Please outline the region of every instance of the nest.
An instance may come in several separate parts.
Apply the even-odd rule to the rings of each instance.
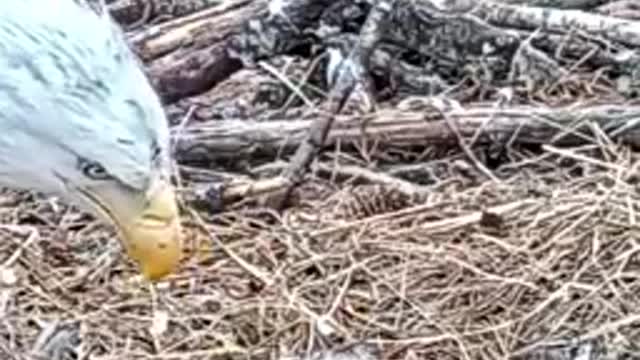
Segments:
[[[428,127],[430,118],[422,104],[403,103],[402,117],[390,112],[379,127],[378,142],[340,143],[353,132],[343,122],[328,149],[313,162],[303,183],[294,189],[289,206],[279,212],[273,205],[273,196],[232,191],[239,181],[254,189],[287,166],[274,160],[287,150],[277,136],[297,139],[299,128],[277,127],[288,134],[255,131],[249,136],[231,131],[232,118],[251,118],[254,129],[279,116],[292,123],[313,116],[288,83],[282,86],[282,77],[294,77],[296,85],[311,81],[307,58],[239,71],[225,61],[232,75],[209,90],[191,94],[203,85],[168,86],[180,66],[196,66],[195,72],[206,72],[201,49],[220,55],[208,41],[221,41],[209,32],[179,46],[170,24],[166,26],[171,43],[137,31],[132,41],[149,52],[144,56],[164,95],[181,98],[166,106],[174,127],[183,130],[186,111],[198,121],[185,129],[195,134],[176,154],[184,180],[184,225],[189,245],[180,272],[153,287],[139,279],[137,269],[124,255],[111,229],[62,202],[29,193],[3,192],[0,197],[0,357],[4,359],[190,359],[312,359],[316,360],[441,359],[610,359],[635,355],[640,338],[640,272],[638,158],[630,146],[613,141],[596,125],[587,141],[540,149],[552,135],[537,128],[538,144],[508,143],[506,156],[486,157],[492,145],[466,146],[455,134],[438,146],[426,146],[420,136],[412,137],[417,118]],[[563,73],[550,94],[523,88],[515,92],[513,102],[571,102],[557,97],[621,100],[625,98],[612,83],[588,72],[569,77]],[[186,34],[227,11],[237,21],[244,5],[252,15],[264,2],[235,3],[218,11],[205,10],[197,0],[172,8],[184,16],[197,9],[207,16],[190,18],[196,23]],[[499,87],[476,79],[449,94],[458,101],[490,104]],[[191,196],[204,186],[208,193],[215,178],[228,185],[218,197],[224,210],[199,205]],[[135,12],[131,1],[112,1],[118,20],[138,24],[150,20]],[[404,67],[395,77],[409,94],[424,85],[414,68]],[[365,2],[337,2],[335,8],[358,24]],[[169,53],[172,46],[189,49],[189,62],[170,56],[154,63],[152,58]],[[165,7],[152,7],[145,15],[162,24]],[[399,108],[398,95],[377,104],[379,110]],[[517,55],[540,66],[541,51],[525,57],[523,47]],[[371,61],[374,68],[386,61],[384,49]],[[542,48],[559,40],[551,36],[534,44]],[[222,27],[232,33],[234,23],[225,17]],[[390,132],[392,119],[407,126]],[[305,88],[312,102],[323,97]],[[563,124],[562,131],[576,124]]]
[[[186,224],[192,233],[191,254],[180,273],[155,290],[135,280],[136,268],[121,256],[115,237],[77,212],[43,199],[8,193],[3,198],[1,292],[3,358],[43,351],[56,359],[77,358],[90,353],[97,359],[152,359],[271,358],[365,340],[381,346],[387,359],[401,355],[417,358],[459,359],[466,356],[532,358],[532,354],[584,342],[610,349],[632,349],[638,337],[636,310],[639,299],[637,217],[640,201],[631,154],[622,150],[600,149],[607,152],[612,161],[598,165],[582,162],[567,164],[557,158],[530,159],[513,165],[500,183],[454,176],[430,187],[427,195],[408,197],[385,185],[336,185],[317,179],[298,190],[299,205],[279,214],[267,208],[245,206],[213,216],[192,211]],[[78,357],[62,357],[65,351]]]

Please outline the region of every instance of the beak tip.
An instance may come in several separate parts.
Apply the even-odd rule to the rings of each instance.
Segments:
[[[122,244],[129,258],[137,264],[140,275],[148,280],[155,281],[161,280],[177,270],[182,259],[182,231],[179,210],[174,188],[170,183],[163,181],[154,182],[145,194],[125,192],[89,190],[83,192],[83,199],[89,203],[96,214],[107,220],[115,227]]]
[[[151,199],[150,204],[137,219],[131,222],[124,233],[130,257],[137,262],[141,273],[148,281],[158,281],[177,271],[182,258],[183,246],[182,242],[183,234],[176,202],[172,192],[164,192]]]
[[[182,236],[179,225],[173,224],[170,229],[164,228],[145,229],[141,228],[137,234],[142,235],[143,232],[147,236],[140,236],[132,242],[144,242],[143,250],[132,253],[131,257],[137,260],[142,275],[149,281],[159,281],[164,279],[173,273],[177,272],[179,266],[182,259]]]

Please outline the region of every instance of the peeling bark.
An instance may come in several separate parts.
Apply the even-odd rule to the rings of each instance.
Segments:
[[[612,105],[598,105],[578,109],[570,108],[543,108],[531,106],[520,106],[496,110],[485,105],[447,112],[446,116],[456,125],[460,134],[466,138],[471,138],[484,126],[483,130],[475,145],[485,145],[494,143],[496,138],[503,138],[515,145],[529,144],[580,145],[594,140],[591,126],[598,126],[610,134],[633,146],[640,146],[640,124],[636,119],[640,118],[640,106],[621,107]],[[282,119],[265,121],[229,120],[193,125],[183,130],[176,154],[179,161],[201,163],[231,158],[248,157],[257,154],[261,155],[292,152],[304,139],[313,120]],[[365,116],[344,116],[338,117],[325,142],[326,146],[333,146],[340,142],[346,145],[363,141],[376,141],[379,147],[446,146],[455,145],[457,140],[455,134],[439,111],[427,109],[420,111],[402,111],[389,109]],[[566,127],[571,127],[572,133],[564,133]]]

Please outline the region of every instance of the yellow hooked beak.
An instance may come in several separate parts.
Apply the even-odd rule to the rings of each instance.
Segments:
[[[155,193],[139,216],[128,219],[120,220],[118,224],[122,234],[122,238],[126,246],[129,256],[139,264],[142,274],[149,280],[158,280],[175,271],[181,259],[182,250],[181,231],[178,209],[173,189],[169,186],[165,186]]]
[[[129,256],[137,263],[143,276],[148,280],[153,281],[159,280],[176,271],[180,262],[182,253],[182,238],[179,214],[174,188],[169,184],[161,183],[151,192],[142,197],[136,196],[123,196],[122,192],[109,191],[105,189],[99,192],[100,196],[93,192],[82,191],[84,195],[90,199],[97,209],[99,213],[113,221]]]

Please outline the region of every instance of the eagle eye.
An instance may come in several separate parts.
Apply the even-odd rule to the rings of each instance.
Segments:
[[[111,177],[108,173],[104,167],[97,162],[88,160],[80,157],[79,162],[79,167],[83,174],[89,178],[93,180],[107,180],[111,178]]]

